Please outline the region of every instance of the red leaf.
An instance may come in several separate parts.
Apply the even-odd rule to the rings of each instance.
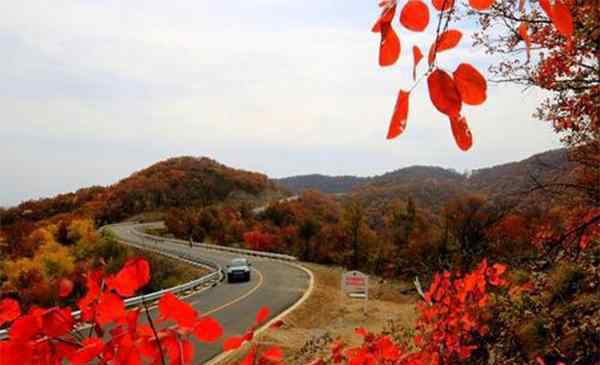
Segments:
[[[121,270],[117,274],[116,276],[108,279],[107,284],[109,287],[117,291],[121,296],[128,297],[134,295],[136,291],[147,284],[150,280],[150,268],[148,262],[144,259],[139,258],[127,261]]]
[[[59,288],[58,293],[59,298],[64,298],[68,297],[71,293],[73,289],[73,285],[74,286],[72,281],[66,278],[62,278],[59,283],[58,288]]]
[[[469,3],[471,7],[477,10],[481,11],[486,10],[492,5],[495,0],[469,0]]]
[[[454,5],[454,0],[432,0],[432,3],[435,8],[439,11],[445,11],[451,9]]]
[[[161,338],[160,344],[166,353],[166,358],[168,359],[168,363],[172,365],[189,365],[193,359],[194,351],[193,345],[191,341],[187,339],[180,339],[174,332],[170,331],[166,337]],[[154,364],[160,364],[160,353],[155,359]]]
[[[7,298],[0,301],[0,326],[7,322],[13,321],[21,315],[20,305],[17,301],[13,299]]]
[[[104,325],[110,322],[118,322],[126,317],[125,306],[123,300],[118,296],[110,292],[106,292],[101,294],[100,298],[96,307],[95,319],[98,324]]]
[[[284,325],[284,321],[282,320],[278,320],[274,322],[270,327],[270,328],[274,329],[278,329],[282,327]]]
[[[104,344],[101,339],[97,338],[88,338],[83,341],[83,347],[81,348],[70,356],[71,365],[83,365],[87,364],[96,357],[101,354],[104,348]]]
[[[240,365],[254,365],[255,363],[256,351],[257,353],[256,345],[255,347],[254,345],[245,357],[239,364]]]
[[[194,347],[193,343],[189,340],[184,340],[182,343],[182,354],[183,364],[191,364],[193,360],[194,356]]]
[[[507,266],[503,264],[495,264],[491,267],[493,268],[488,269],[488,273],[490,277],[489,279],[491,284],[497,286],[503,286],[507,284],[507,281],[501,278],[501,275],[507,270]]]
[[[525,0],[519,0],[519,10],[522,11],[523,11],[525,4]]]
[[[469,150],[472,146],[473,141],[472,139],[472,135],[468,126],[466,120],[463,116],[453,116],[455,117],[450,117],[451,127],[453,135],[455,139],[456,143],[461,150],[465,151]]]
[[[255,331],[251,330],[246,331],[246,332],[243,337],[242,336],[243,341],[252,341],[254,337],[254,332]]]
[[[409,108],[409,97],[410,93],[400,89],[397,99],[393,115],[390,124],[387,136],[387,139],[392,139],[400,135],[404,131],[406,127]]]
[[[240,336],[232,336],[225,340],[223,344],[223,352],[225,352],[231,350],[237,349],[241,346],[243,342],[243,338]]]
[[[462,37],[462,33],[460,31],[451,29],[441,34],[437,39],[432,45],[429,50],[428,60],[429,66],[435,61],[437,53],[456,47],[460,41]]]
[[[428,78],[428,85],[430,98],[433,104],[440,112],[449,116],[458,116],[461,110],[462,104],[462,100],[453,80],[444,70],[437,69],[431,73]]]
[[[55,307],[46,311],[42,317],[43,321],[43,329],[48,337],[59,337],[64,335],[70,332],[73,327],[74,322],[71,311],[68,307],[63,308]]]
[[[180,300],[171,293],[166,293],[159,301],[158,307],[163,319],[168,320],[174,320],[180,326],[184,328],[194,328],[197,321],[198,314],[191,305]]]
[[[199,341],[211,343],[214,342],[223,335],[223,329],[218,321],[210,317],[204,317],[198,321],[194,330],[195,335]]]
[[[359,327],[355,329],[355,333],[360,336],[365,337],[369,334],[367,330],[363,327]]]
[[[552,19],[553,23],[559,33],[566,37],[570,37],[572,35],[574,27],[573,23],[573,19],[570,11],[568,7],[560,0],[556,0],[554,6],[552,10]]]
[[[86,285],[87,291],[84,297],[77,302],[78,306],[81,311],[83,321],[88,321],[92,320],[94,305],[98,298],[100,294],[100,284],[99,284],[102,280],[102,272],[97,271],[87,273],[86,278]]]
[[[521,38],[525,43],[527,55],[527,58],[529,61],[530,57],[530,52],[531,42],[528,33],[528,26],[526,22],[522,22],[519,27],[518,29],[518,33]]]
[[[272,346],[272,347],[262,353],[261,356],[262,357],[273,363],[281,363],[283,359],[283,352],[280,348],[276,346]]]
[[[126,321],[128,330],[130,335],[133,337],[135,336],[138,328],[138,321],[141,308],[138,308],[127,311],[126,316]]]
[[[382,28],[382,25],[387,23],[387,24],[391,23],[395,14],[396,8],[396,6],[392,6],[394,7],[384,9],[380,17],[375,24],[372,29],[372,32],[377,33],[381,32]]]
[[[400,40],[394,30],[390,23],[382,23],[381,37],[379,57],[379,64],[383,67],[393,65],[398,59],[400,54],[401,48]]]
[[[481,105],[486,99],[487,84],[485,79],[472,65],[463,63],[459,65],[453,74],[454,81],[463,102],[470,105]]]
[[[9,336],[11,340],[26,341],[38,334],[42,327],[41,313],[42,311],[37,310],[33,310],[28,314],[20,317],[15,320],[12,324],[9,330]]]
[[[33,349],[31,345],[27,342],[13,341],[0,341],[0,365],[11,365],[17,362],[21,364],[31,364],[33,355]]]
[[[404,7],[401,12],[400,17],[400,21],[403,26],[410,30],[417,32],[421,32],[426,29],[426,28],[429,23],[429,10],[427,6],[423,1],[419,0],[409,0]]]
[[[258,312],[255,319],[257,325],[265,321],[269,316],[269,308],[267,307],[262,307]]]
[[[419,47],[415,46],[413,46],[413,80],[416,80],[416,70],[418,65],[422,59],[423,57],[423,55]]]
[[[550,2],[550,0],[539,0],[539,3],[542,8],[546,14],[551,20],[552,18],[552,6]]]
[[[167,336],[163,335],[160,340],[160,345],[165,353],[169,364],[182,365],[180,360],[181,358],[180,347],[180,343],[176,335],[173,331],[169,331],[166,335]],[[155,360],[156,364],[158,362]]]

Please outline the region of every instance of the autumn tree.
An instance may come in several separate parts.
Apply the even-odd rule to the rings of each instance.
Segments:
[[[366,225],[366,214],[363,206],[357,199],[351,199],[344,207],[341,214],[340,222],[349,239],[349,244],[351,252],[350,257],[350,269],[356,269],[359,267],[361,254],[361,237]]]
[[[391,239],[397,250],[401,249],[407,244],[412,233],[415,227],[416,219],[416,210],[414,201],[410,196],[405,206],[396,201],[391,203],[389,207],[386,222],[386,228],[390,231]]]
[[[36,247],[29,247],[24,243],[26,238],[31,234],[35,228],[34,224],[28,220],[25,219],[19,220],[7,226],[3,226],[3,234],[5,243],[2,249],[10,256],[32,256]]]
[[[192,238],[198,241],[204,241],[206,234],[197,224],[197,212],[193,209],[190,208],[186,209],[170,208],[164,218],[164,223],[167,230],[175,236],[186,240]]]
[[[250,231],[243,234],[243,239],[248,249],[262,251],[269,251],[273,249],[276,242],[277,237],[267,232],[263,232],[254,230],[256,231]]]
[[[289,202],[276,202],[269,205],[261,215],[262,217],[271,221],[276,225],[280,227],[286,226],[295,223],[295,213],[292,204]]]
[[[450,235],[453,237],[457,248],[457,255],[463,269],[468,269],[472,263],[477,261],[486,254],[489,248],[489,242],[486,233],[510,211],[511,206],[492,203],[482,196],[478,195],[470,195],[465,197],[455,199],[447,204],[443,212]]]
[[[536,116],[551,125],[567,145],[576,146],[596,141],[600,138],[600,114],[597,109],[600,104],[600,5],[597,0],[560,0],[553,2],[547,0],[534,1],[500,0],[493,2],[492,6],[484,10],[470,9],[466,15],[476,17],[481,28],[475,33],[475,45],[483,47],[487,53],[497,56],[496,61],[490,69],[493,82],[513,83],[527,87],[536,87],[548,92],[546,99],[538,108]]]
[[[302,258],[305,260],[310,260],[312,257],[311,240],[320,232],[321,226],[318,221],[311,217],[306,217],[299,223],[298,230],[298,237],[302,240],[304,247],[302,251]]]

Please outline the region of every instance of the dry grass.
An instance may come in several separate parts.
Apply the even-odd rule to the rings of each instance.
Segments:
[[[349,344],[357,343],[359,339],[354,333],[354,328],[363,327],[375,332],[383,330],[390,320],[403,327],[412,328],[416,319],[415,306],[416,296],[401,294],[407,291],[408,283],[383,281],[375,277],[370,278],[369,288],[370,292],[366,315],[363,310],[364,300],[343,297],[340,290],[341,269],[311,264],[305,264],[315,275],[315,285],[313,293],[304,303],[284,319],[284,327],[277,329],[270,329],[261,334],[258,343],[262,346],[279,345],[284,351],[287,364],[305,364],[327,350],[329,343],[338,338]],[[224,360],[221,365],[238,362],[244,354],[243,350]]]

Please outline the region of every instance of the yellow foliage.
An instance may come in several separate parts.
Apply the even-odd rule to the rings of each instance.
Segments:
[[[34,247],[39,247],[47,243],[51,243],[55,242],[55,239],[52,233],[48,230],[44,228],[38,228],[29,235],[29,240],[31,243],[33,248]]]
[[[10,287],[17,288],[26,288],[34,284],[32,281],[37,281],[42,280],[46,282],[65,276],[71,275],[75,268],[75,261],[69,249],[52,240],[44,244],[37,249],[33,258],[21,258],[14,261],[6,261],[4,265],[4,271]]]
[[[98,239],[98,235],[96,231],[94,223],[89,219],[77,219],[72,221],[68,227],[68,238],[72,241],[77,243],[81,241],[84,241],[89,243],[94,242]]]
[[[55,239],[57,239],[58,235],[58,229],[59,231],[58,225],[54,224],[50,224],[45,227],[45,229],[49,232],[50,232]]]
[[[28,258],[22,258],[15,261],[6,261],[4,265],[4,269],[8,282],[12,283],[13,285],[17,283],[21,277],[27,274],[36,269],[35,265],[32,259]]]
[[[33,260],[36,266],[40,268],[43,274],[46,279],[54,279],[71,275],[75,268],[75,260],[68,248],[56,242],[49,242],[39,248],[36,252]]]

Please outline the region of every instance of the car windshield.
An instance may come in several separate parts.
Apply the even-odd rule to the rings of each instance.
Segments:
[[[247,263],[246,259],[235,259],[231,261],[231,266],[237,267],[242,266],[246,266],[247,264]]]

